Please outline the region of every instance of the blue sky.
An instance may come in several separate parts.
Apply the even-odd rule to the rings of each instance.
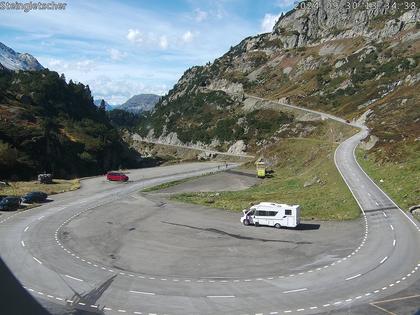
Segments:
[[[0,11],[0,41],[19,52],[27,52],[35,56],[45,67],[65,74],[66,78],[89,84],[95,98],[103,98],[112,104],[120,104],[133,95],[143,93],[165,94],[176,82],[185,70],[194,65],[202,65],[220,56],[247,36],[269,31],[280,13],[288,11],[293,6],[293,0],[155,0],[99,1],[55,0],[55,2],[67,2],[66,11],[31,11],[27,13],[19,11]]]

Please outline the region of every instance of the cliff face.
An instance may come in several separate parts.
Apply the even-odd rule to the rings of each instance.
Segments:
[[[174,87],[158,104],[146,123],[140,126],[140,134],[151,138],[168,137],[186,143],[218,144],[226,149],[241,139],[249,148],[256,149],[271,141],[270,137],[281,130],[282,137],[307,135],[309,130],[317,127],[314,122],[303,121],[293,114],[286,119],[280,108],[259,104],[250,95],[286,102],[327,112],[351,119],[356,119],[368,111],[367,122],[379,140],[376,146],[387,146],[403,139],[411,143],[420,137],[419,130],[416,126],[419,120],[419,113],[417,109],[419,82],[420,22],[419,5],[408,5],[403,1],[353,1],[350,9],[347,1],[335,1],[305,2],[279,19],[272,32],[247,38],[212,63],[187,70]]]

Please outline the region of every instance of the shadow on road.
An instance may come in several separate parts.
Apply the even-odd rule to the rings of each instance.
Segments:
[[[298,230],[318,230],[320,228],[320,224],[311,224],[305,223],[301,223],[295,228],[293,229]]]

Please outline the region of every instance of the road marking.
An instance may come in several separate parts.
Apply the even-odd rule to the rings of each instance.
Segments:
[[[349,277],[345,279],[346,281],[354,279],[361,276],[361,274],[357,274],[357,275],[350,277]]]
[[[40,264],[42,264],[42,262],[35,257],[32,257],[34,260]]]
[[[23,240],[22,239],[21,244],[24,248],[25,246],[25,244]]]
[[[210,295],[205,297],[209,298],[235,298],[235,296],[233,295]]]
[[[388,258],[388,256],[384,257],[380,262],[380,264],[384,263]]]
[[[104,306],[104,310],[108,310],[111,311],[112,309],[113,308],[105,307]]]
[[[297,309],[297,312],[300,312],[306,310],[304,309]]]
[[[37,219],[40,220],[45,217],[43,216],[41,216]]]
[[[126,310],[119,309],[118,312],[122,313],[126,313]]]
[[[298,292],[306,291],[308,289],[306,288],[301,288],[303,289],[298,289],[286,291],[283,292],[284,294]]]
[[[384,217],[387,217],[386,213],[384,211],[383,213]]]
[[[137,294],[150,295],[154,295],[156,294],[151,292],[147,292],[137,291],[131,290],[128,292]]]
[[[379,206],[379,203],[375,201],[376,206]]]
[[[392,224],[390,224],[391,229],[394,230],[394,228]]]
[[[396,240],[394,238],[393,242],[393,246],[394,248],[396,244]]]
[[[82,281],[84,280],[77,278],[67,275],[64,276],[66,277],[80,282],[84,282]]]
[[[372,197],[371,196],[371,195],[368,191],[368,196]]]
[[[26,227],[24,230],[25,233],[29,228],[29,225],[27,226]]]

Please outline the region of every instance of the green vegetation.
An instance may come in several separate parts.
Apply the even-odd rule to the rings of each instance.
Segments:
[[[156,135],[160,135],[163,131],[163,126],[166,126],[166,133],[176,132],[179,139],[184,143],[193,142],[200,142],[208,144],[215,138],[222,142],[236,141],[238,139],[242,139],[247,142],[264,139],[270,136],[284,124],[291,123],[294,119],[292,115],[273,110],[257,110],[249,113],[245,113],[238,108],[239,104],[224,92],[220,91],[211,91],[206,93],[200,92],[181,96],[171,102],[171,106],[164,106],[158,103],[156,110],[153,114],[142,119],[139,128],[139,133],[144,136],[152,127]]]
[[[302,208],[302,218],[307,219],[336,220],[347,220],[357,218],[360,214],[358,206],[334,165],[333,156],[337,144],[321,140],[307,139],[289,139],[280,141],[265,154],[279,158],[278,164],[274,168],[273,178],[267,178],[260,184],[243,191],[231,192],[223,192],[218,195],[211,193],[185,193],[173,196],[175,200],[231,210],[238,211],[250,206],[251,203],[257,203],[263,201],[268,201],[293,204],[300,204]]]
[[[36,181],[26,181],[8,182],[9,186],[4,186],[0,187],[0,195],[6,195],[21,196],[29,192],[34,191],[42,191],[50,195],[51,195],[68,191],[72,191],[80,188],[80,181],[77,179],[72,180],[68,180],[54,179],[53,184],[41,184]]]
[[[135,167],[139,165],[137,161],[138,155],[129,149],[121,140],[117,130],[113,128],[104,110],[96,107],[93,102],[89,87],[79,83],[66,82],[64,77],[48,70],[29,72],[22,71],[18,72],[0,71],[0,170],[1,178],[14,180],[34,178],[37,174],[45,171],[59,178],[69,178],[93,175],[103,173],[108,170],[123,167]]]
[[[131,129],[137,126],[140,122],[142,118],[140,115],[123,110],[119,109],[114,109],[112,110],[107,112],[107,115],[111,124],[115,127],[118,128],[122,128]]]
[[[419,185],[420,181],[420,157],[418,153],[420,149],[420,145],[417,144],[413,146],[403,145],[401,154],[404,155],[404,159],[397,163],[395,162],[376,161],[377,155],[374,153],[368,154],[365,150],[359,149],[357,151],[357,160],[366,172],[375,182],[381,188],[403,209],[407,211],[410,206],[416,205],[420,204],[420,189]]]

